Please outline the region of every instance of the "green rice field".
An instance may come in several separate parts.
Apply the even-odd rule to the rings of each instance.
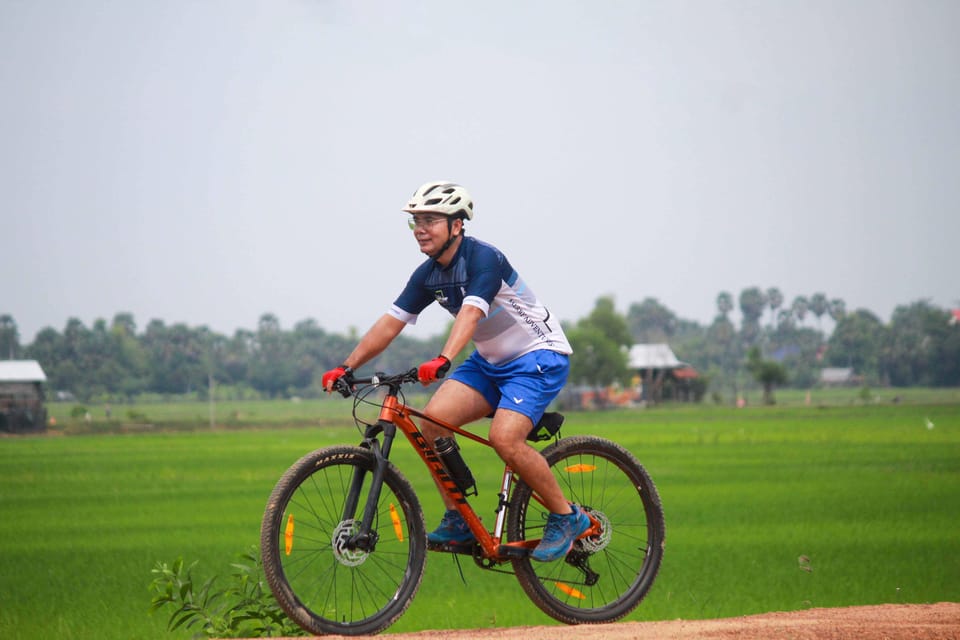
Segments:
[[[904,392],[895,404],[887,391],[878,399],[848,390],[831,398],[787,394],[777,407],[696,406],[568,414],[564,434],[591,433],[614,439],[632,450],[650,471],[662,496],[667,524],[667,545],[661,573],[648,597],[627,620],[725,617],[771,611],[867,604],[960,601],[960,403],[948,392]],[[217,406],[217,428],[208,428],[209,407],[204,403],[137,406],[129,423],[126,408],[114,407],[111,421],[98,408],[91,424],[74,423],[68,406],[50,408],[59,425],[50,435],[0,438],[0,638],[187,638],[190,631],[167,632],[164,611],[149,616],[151,569],[157,561],[198,560],[197,576],[229,575],[231,562],[257,542],[265,499],[283,470],[308,450],[360,439],[348,418],[349,401],[326,400]],[[451,555],[430,555],[426,577],[414,604],[388,632],[441,628],[474,628],[555,623],[529,602],[512,576],[484,571],[462,558],[463,581]],[[471,501],[492,522],[500,469],[494,456],[467,441],[462,449],[479,483],[480,495]],[[443,508],[413,451],[399,442],[392,458],[419,491],[430,529]]]

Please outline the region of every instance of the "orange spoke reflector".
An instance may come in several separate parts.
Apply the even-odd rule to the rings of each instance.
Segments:
[[[393,503],[390,503],[389,508],[390,515],[395,533],[399,541],[403,542],[404,537],[400,517]]]
[[[576,464],[574,465],[568,466],[564,469],[570,473],[587,473],[595,471],[597,467],[595,465],[583,464]]]
[[[564,583],[556,582],[555,584],[559,590],[572,597],[580,599],[586,599],[585,594],[573,587]]]
[[[288,557],[291,554],[293,545],[294,525],[294,517],[292,513],[288,517],[284,535],[285,545],[285,553]]]

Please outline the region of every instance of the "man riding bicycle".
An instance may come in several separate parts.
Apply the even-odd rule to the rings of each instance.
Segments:
[[[500,457],[541,496],[550,512],[541,542],[531,554],[532,559],[545,562],[565,557],[578,537],[590,527],[589,517],[576,505],[569,503],[543,457],[526,442],[526,437],[564,385],[568,376],[571,348],[557,319],[553,318],[497,248],[464,234],[464,222],[473,218],[473,201],[465,189],[458,184],[442,181],[423,184],[402,210],[411,214],[410,225],[421,251],[429,257],[416,269],[394,304],[370,329],[340,366],[323,374],[322,384],[329,393],[335,382],[383,352],[408,324],[415,324],[419,314],[435,300],[456,318],[441,354],[418,367],[418,378],[425,386],[445,376],[453,360],[472,340],[477,348],[436,391],[424,411],[456,427],[493,415],[488,438]],[[427,538],[435,544],[468,544],[475,538],[445,491],[440,491],[447,510],[439,526]],[[420,428],[429,442],[452,433],[430,421],[423,421]]]

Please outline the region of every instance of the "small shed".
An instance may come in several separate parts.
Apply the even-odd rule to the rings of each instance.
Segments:
[[[690,382],[699,377],[698,371],[690,365],[679,360],[667,344],[656,343],[654,344],[635,344],[630,348],[628,356],[628,367],[639,375],[642,385],[641,400],[648,402],[656,402],[661,399],[664,383],[669,379],[675,381],[682,396],[690,397],[689,388]]]
[[[47,424],[47,413],[44,403],[45,399],[43,385],[46,381],[46,376],[38,362],[34,360],[0,360],[0,432],[15,433],[24,433],[45,431]]]
[[[825,368],[820,370],[820,382],[826,386],[853,386],[862,382],[862,377],[855,375],[853,368]]]

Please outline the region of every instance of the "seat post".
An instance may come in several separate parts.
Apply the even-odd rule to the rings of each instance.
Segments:
[[[493,533],[494,537],[498,543],[502,540],[502,537],[506,514],[506,507],[508,503],[509,491],[513,478],[513,472],[509,465],[505,466],[498,497],[498,505],[496,510],[497,514]]]

